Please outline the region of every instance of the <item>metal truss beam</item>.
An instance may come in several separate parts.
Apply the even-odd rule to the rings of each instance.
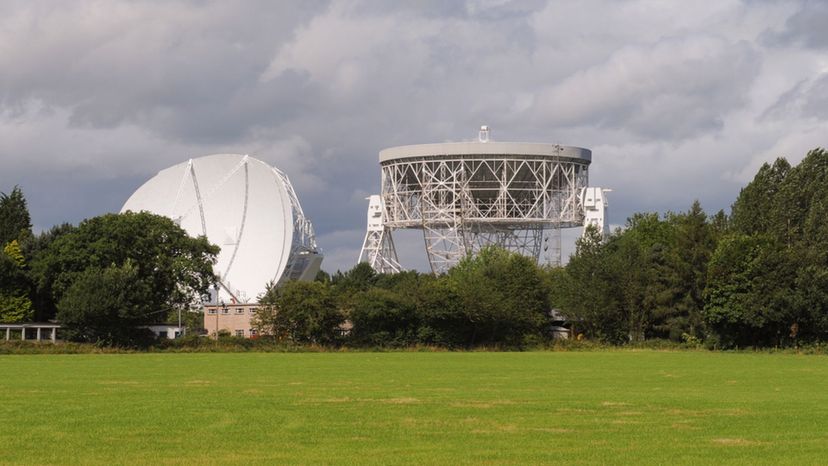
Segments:
[[[579,195],[588,182],[587,163],[565,157],[524,157],[487,155],[408,158],[382,162],[382,197],[385,217],[383,226],[391,230],[398,228],[414,228],[423,230],[425,246],[433,273],[444,273],[465,256],[476,253],[483,247],[494,244],[539,260],[543,249],[549,255],[549,238],[558,238],[551,253],[556,257],[548,262],[560,264],[559,228],[581,226],[584,214]]]

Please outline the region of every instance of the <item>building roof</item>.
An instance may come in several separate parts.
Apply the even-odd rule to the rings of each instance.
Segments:
[[[546,143],[502,142],[461,142],[409,145],[388,148],[379,152],[379,159],[380,163],[401,159],[428,157],[455,156],[496,155],[533,156],[540,157],[560,157],[583,160],[588,165],[591,161],[591,150],[585,148]]]

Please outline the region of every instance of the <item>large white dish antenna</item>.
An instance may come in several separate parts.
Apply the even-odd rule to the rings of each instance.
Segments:
[[[214,270],[219,278],[219,293],[214,300],[249,302],[257,299],[264,292],[268,282],[279,282],[289,279],[312,280],[320,268],[322,257],[316,245],[311,222],[305,218],[293,188],[284,173],[266,163],[246,155],[230,154],[216,154],[189,160],[161,171],[143,185],[127,200],[120,211],[147,211],[171,218],[193,236],[205,235],[210,242],[221,247]]]

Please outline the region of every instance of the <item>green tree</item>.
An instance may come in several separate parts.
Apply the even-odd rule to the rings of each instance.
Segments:
[[[578,328],[588,336],[615,343],[657,337],[678,340],[684,335],[700,336],[702,329],[701,311],[704,304],[703,295],[708,260],[715,246],[714,232],[698,202],[694,202],[688,213],[668,214],[665,219],[654,213],[638,213],[629,218],[625,228],[603,239],[591,228],[577,244],[576,253],[556,280],[558,289],[553,299],[565,314],[578,321]]]
[[[792,324],[792,294],[787,291],[793,286],[797,265],[788,259],[783,248],[769,235],[746,235],[737,233],[726,237],[721,240],[711,259],[708,271],[708,285],[705,291],[706,304],[704,310],[704,319],[717,336],[722,347],[742,346],[761,346],[782,343],[781,339],[787,334],[786,329]]]
[[[26,262],[17,240],[11,240],[0,252],[0,322],[11,323],[30,321],[34,315],[32,303],[29,297],[31,287],[26,270]]]
[[[17,323],[30,321],[34,313],[32,307],[31,301],[27,296],[13,295],[8,295],[4,293],[0,293],[0,322],[7,323]]]
[[[653,320],[652,309],[647,304],[649,285],[653,277],[653,269],[651,265],[649,251],[640,244],[630,241],[621,241],[615,255],[613,267],[621,293],[624,312],[627,317],[628,334],[631,341],[645,341]]]
[[[475,324],[463,307],[461,298],[445,277],[434,277],[430,275],[421,276],[419,286],[417,290],[417,310],[419,325],[417,332],[417,339],[419,343],[427,345],[437,345],[451,348],[468,347],[474,342]]]
[[[530,258],[495,247],[485,247],[475,256],[463,259],[446,274],[449,285],[459,298],[471,327],[469,346],[482,345],[496,345],[521,346],[528,337],[541,338],[549,320],[548,297],[544,289],[542,275],[536,263]]]
[[[786,246],[784,253],[786,261],[796,265],[787,267],[794,278],[792,284],[783,283],[778,286],[777,294],[785,294],[791,307],[790,326],[797,328],[796,339],[823,339],[828,337],[828,326],[825,319],[828,314],[828,300],[826,296],[828,268],[828,150],[814,149],[795,167],[791,169],[780,192],[779,211],[778,215],[784,223],[784,236],[778,240]]]
[[[331,283],[331,275],[325,271],[323,270],[319,270],[316,275],[314,280],[320,282],[324,283],[329,284]]]
[[[628,340],[628,325],[624,316],[619,285],[615,280],[616,271],[607,266],[610,251],[607,246],[607,242],[595,228],[590,226],[586,230],[583,237],[576,241],[576,251],[565,268],[565,273],[558,277],[557,292],[554,297],[564,314],[575,322],[577,333],[611,343],[622,343]]]
[[[790,169],[775,199],[777,208],[773,211],[776,222],[776,228],[767,230],[775,233],[780,242],[789,247],[795,247],[797,242],[807,241],[812,244],[815,240],[819,242],[827,241],[819,233],[828,222],[824,215],[828,213],[828,166],[828,153],[823,149],[816,149],[809,152],[806,156],[797,166]]]
[[[15,186],[10,194],[0,192],[0,322],[11,323],[29,321],[34,317],[31,295],[33,287],[28,275],[28,268],[26,260],[19,244],[31,237],[31,220],[26,201],[20,188]]]
[[[21,249],[19,242],[15,239],[10,242],[3,247],[3,251],[15,264],[19,268],[24,268],[26,264],[26,261]]]
[[[338,271],[331,278],[332,283],[336,288],[338,293],[343,294],[350,294],[361,291],[365,291],[372,287],[377,282],[378,275],[368,263],[363,262],[358,264],[351,269],[344,273]]]
[[[828,163],[828,153],[823,149],[814,149],[797,166],[792,167],[783,159],[779,159],[772,165],[764,165],[751,183],[743,189],[734,205],[730,226],[734,234],[717,250],[715,266],[708,271],[708,282],[705,317],[724,344],[741,345],[785,344],[802,339],[820,339],[828,336],[828,297],[824,291],[828,281]]]
[[[683,333],[687,332],[688,318],[686,311],[679,303],[683,298],[686,291],[686,284],[680,279],[678,267],[676,265],[678,260],[675,249],[672,244],[657,244],[650,249],[649,261],[651,281],[648,286],[645,304],[651,312],[651,324],[647,337],[666,338],[677,341],[681,340]]]
[[[0,192],[0,248],[14,240],[21,240],[31,235],[31,220],[26,201],[21,189],[15,186],[10,194]]]
[[[331,282],[337,305],[343,312],[347,314],[353,306],[353,301],[356,295],[369,289],[373,288],[378,278],[377,273],[371,268],[369,264],[363,262],[358,264],[351,269],[345,272],[337,271],[331,278]]]
[[[607,286],[609,290],[615,288],[621,298],[619,303],[622,310],[629,339],[633,341],[639,341],[653,335],[653,327],[670,321],[671,316],[674,312],[670,298],[677,292],[673,273],[675,232],[671,223],[663,220],[655,213],[636,213],[628,220],[626,228],[611,237],[607,245],[604,259],[607,270],[607,278],[613,282]]]
[[[54,318],[56,311],[55,304],[52,296],[51,283],[47,274],[53,272],[45,267],[49,262],[46,258],[49,253],[49,245],[58,238],[74,231],[76,227],[68,223],[64,223],[55,226],[38,234],[28,237],[22,244],[22,252],[29,262],[28,276],[32,291],[30,295],[35,312],[34,319],[39,322]]]
[[[146,342],[151,335],[142,325],[148,325],[157,320],[159,311],[153,304],[153,293],[148,283],[140,278],[138,267],[130,261],[126,261],[123,265],[104,268],[90,267],[80,272],[59,301],[57,318],[66,327],[69,339],[107,345],[132,346]]]
[[[260,308],[250,323],[263,335],[269,335],[281,340],[304,344],[309,343],[327,345],[335,343],[339,339],[340,327],[344,320],[343,316],[337,308],[331,288],[327,283],[316,281],[311,282],[289,281],[278,287],[270,287],[260,301]]]
[[[720,209],[710,220],[710,225],[716,239],[720,238],[729,231],[730,227],[730,220],[724,210]]]
[[[104,270],[110,267],[120,267],[129,262],[135,267],[135,279],[149,290],[146,305],[157,312],[160,320],[180,309],[185,310],[201,300],[215,280],[212,269],[219,248],[209,244],[205,237],[192,238],[170,219],[144,212],[140,213],[127,212],[123,214],[109,214],[85,220],[76,228],[59,236],[49,243],[45,250],[35,256],[32,264],[33,274],[38,280],[38,290],[48,290],[52,303],[59,303],[72,284],[90,268]]]
[[[675,321],[678,325],[674,328],[694,337],[703,337],[702,327],[703,323],[702,314],[704,306],[704,292],[706,285],[708,264],[716,246],[716,239],[714,231],[708,222],[706,214],[702,209],[700,203],[696,200],[692,205],[689,211],[674,218],[676,235],[675,254],[676,261],[675,268],[677,281],[681,289],[675,304],[680,318]]]
[[[417,343],[418,322],[416,304],[409,299],[392,290],[381,288],[370,288],[354,295],[351,300],[350,319],[353,325],[350,337],[351,342],[358,345],[391,346],[399,347],[411,345]]]
[[[783,158],[779,158],[771,165],[766,163],[762,165],[757,174],[751,182],[741,190],[732,208],[730,224],[735,231],[745,234],[764,233],[779,230],[778,208],[779,200],[778,195],[787,176],[791,169],[789,162]]]

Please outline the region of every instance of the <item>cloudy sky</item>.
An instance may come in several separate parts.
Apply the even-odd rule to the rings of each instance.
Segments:
[[[762,163],[783,155],[797,163],[811,147],[828,146],[828,2],[722,1],[454,1],[181,1],[0,1],[0,192],[20,184],[28,200],[36,230],[118,210],[132,192],[159,170],[192,157],[220,152],[249,153],[288,172],[326,252],[326,270],[348,269],[356,259],[364,232],[366,196],[379,190],[378,150],[395,145],[473,139],[480,124],[489,124],[496,140],[551,142],[592,148],[591,184],[611,188],[611,222],[619,225],[635,211],[685,210],[695,198],[710,212],[726,208]],[[415,234],[397,241],[404,262],[423,267],[422,239]]]

